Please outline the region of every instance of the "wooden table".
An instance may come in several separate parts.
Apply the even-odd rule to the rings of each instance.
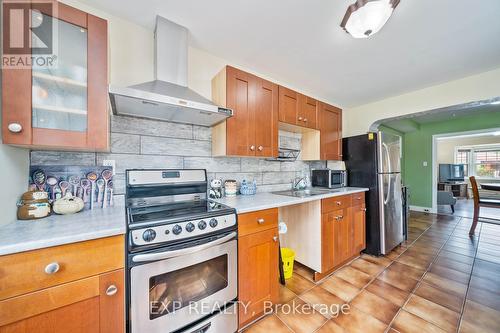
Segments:
[[[480,184],[482,190],[499,191],[500,191],[500,183],[484,183]]]

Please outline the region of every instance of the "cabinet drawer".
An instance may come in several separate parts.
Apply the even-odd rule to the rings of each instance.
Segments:
[[[350,207],[351,203],[351,197],[352,196],[348,195],[347,196],[343,196],[335,197],[324,199],[322,201],[322,213],[328,213],[337,210],[339,210]]]
[[[96,276],[79,280],[19,296],[0,301],[0,326],[3,326],[57,309],[79,302],[99,296],[99,276]],[[58,324],[64,325],[64,321]]]
[[[106,272],[119,269],[124,267],[124,236],[115,236],[77,243],[24,252],[0,257],[0,300],[76,280]]]
[[[352,201],[351,206],[357,206],[364,205],[365,203],[365,192],[359,192],[361,193],[356,193],[351,195],[351,197]]]
[[[238,215],[238,226],[239,236],[242,236],[269,229],[277,227],[278,223],[278,211],[277,207],[272,209],[262,210]]]

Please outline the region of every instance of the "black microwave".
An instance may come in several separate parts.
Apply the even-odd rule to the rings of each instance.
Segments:
[[[339,188],[347,186],[347,172],[344,170],[319,169],[318,169],[316,170],[312,170],[311,181],[312,186],[320,187],[333,188]]]

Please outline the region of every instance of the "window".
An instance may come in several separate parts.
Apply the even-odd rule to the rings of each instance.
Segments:
[[[463,164],[464,166],[464,176],[466,177],[470,176],[468,171],[471,160],[470,161],[471,150],[467,149],[458,149],[455,154],[455,164]]]
[[[455,164],[464,164],[464,175],[467,177],[472,175],[481,178],[485,178],[489,179],[500,178],[500,146],[489,147],[484,146],[480,147],[458,147],[455,151]]]
[[[479,150],[475,151],[474,158],[474,164],[475,176],[483,178],[500,178],[500,149],[495,150]]]

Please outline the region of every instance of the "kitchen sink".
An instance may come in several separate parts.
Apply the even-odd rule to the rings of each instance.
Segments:
[[[287,196],[294,197],[308,197],[330,193],[338,191],[339,190],[334,189],[314,188],[308,188],[310,189],[298,190],[291,190],[272,192],[272,194]]]

